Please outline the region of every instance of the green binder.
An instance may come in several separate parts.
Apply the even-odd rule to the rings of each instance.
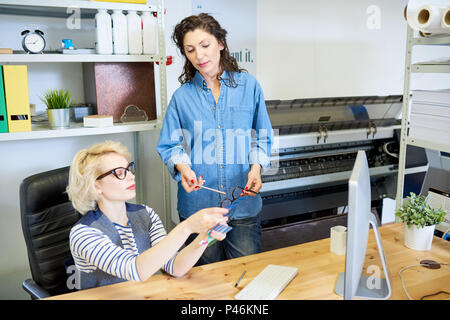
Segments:
[[[7,133],[8,131],[8,125],[7,118],[6,105],[4,89],[3,76],[3,68],[4,67],[0,66],[0,133]]]

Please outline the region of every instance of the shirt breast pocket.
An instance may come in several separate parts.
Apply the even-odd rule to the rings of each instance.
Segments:
[[[249,105],[241,105],[239,106],[231,106],[230,108],[231,114],[230,112],[232,127],[233,125],[233,129],[241,129],[245,130],[250,129],[252,128],[253,116],[253,107]]]

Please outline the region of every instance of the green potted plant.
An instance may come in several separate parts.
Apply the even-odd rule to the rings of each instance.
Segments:
[[[51,89],[46,91],[43,98],[40,99],[46,104],[48,117],[51,129],[62,129],[70,127],[70,111],[71,95],[69,91],[62,89]]]
[[[404,242],[406,246],[412,249],[421,251],[430,250],[434,234],[435,226],[443,221],[445,216],[445,212],[442,208],[436,209],[431,207],[428,203],[428,198],[424,196],[415,194],[411,192],[410,195],[400,209],[396,210],[395,215],[403,222],[405,227]]]

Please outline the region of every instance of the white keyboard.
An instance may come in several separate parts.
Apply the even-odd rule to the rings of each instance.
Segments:
[[[235,296],[235,299],[242,300],[274,300],[297,274],[298,273],[298,269],[294,267],[280,266],[270,264],[262,271],[244,288]]]

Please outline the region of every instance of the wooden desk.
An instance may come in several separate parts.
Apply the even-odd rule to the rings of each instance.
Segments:
[[[183,278],[174,278],[165,274],[155,275],[145,282],[139,283],[129,281],[104,287],[95,288],[49,298],[50,299],[201,299],[205,300],[214,299],[231,299],[261,271],[269,264],[292,266],[298,267],[299,273],[279,296],[278,299],[344,299],[334,293],[337,278],[339,273],[345,270],[345,255],[339,256],[330,252],[330,238],[321,240],[216,263],[193,268]],[[402,287],[398,273],[401,268],[411,265],[417,264],[422,260],[427,259],[443,263],[450,263],[450,243],[434,236],[432,250],[423,252],[411,250],[403,245],[403,224],[391,224],[379,227],[391,280],[392,292],[391,299],[408,299]],[[402,273],[408,292],[414,299],[443,290],[450,291],[450,267],[444,266],[437,270],[432,270],[420,266],[406,270]],[[368,243],[364,271],[371,265],[378,265],[382,271],[374,234],[371,229]],[[236,289],[234,285],[244,270],[248,270]],[[441,294],[430,299],[449,299],[449,295]]]

